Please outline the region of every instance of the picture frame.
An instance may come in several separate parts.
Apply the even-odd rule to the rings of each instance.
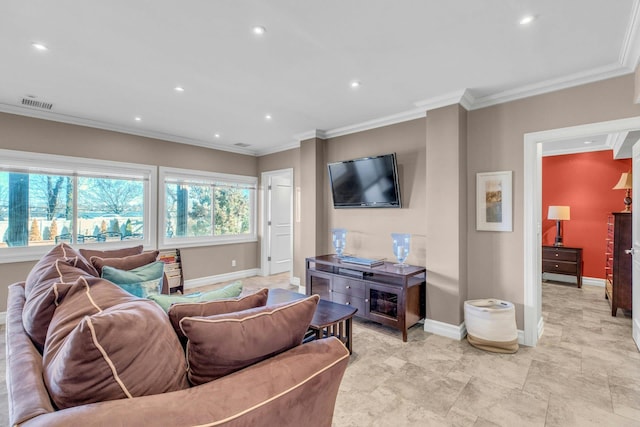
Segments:
[[[477,231],[498,231],[509,232],[513,231],[513,212],[512,171],[500,171],[494,172],[476,173],[476,227]]]

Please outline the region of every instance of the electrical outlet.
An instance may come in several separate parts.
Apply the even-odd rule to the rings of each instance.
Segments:
[[[232,260],[231,262],[231,266],[234,267],[236,266],[236,260]]]

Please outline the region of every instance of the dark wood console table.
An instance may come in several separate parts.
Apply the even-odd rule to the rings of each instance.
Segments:
[[[391,262],[385,262],[381,265],[373,267],[342,262],[335,254],[306,258],[306,295],[319,294],[321,299],[352,306],[358,309],[356,316],[368,319],[402,331],[403,342],[407,342],[407,329],[425,317],[426,268],[417,266],[397,267]]]

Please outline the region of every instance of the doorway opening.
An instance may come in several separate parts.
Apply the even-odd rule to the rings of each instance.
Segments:
[[[267,276],[289,272],[290,282],[293,278],[293,176],[293,169],[282,169],[273,171],[263,172],[261,177],[263,190],[263,226],[261,255],[262,275]]]
[[[544,324],[542,316],[541,258],[542,234],[542,144],[577,138],[588,138],[589,136],[622,132],[628,132],[640,129],[640,117],[602,122],[525,134],[524,139],[524,345],[535,346],[544,329]],[[640,324],[640,310],[633,310],[633,325],[635,334],[636,324]],[[635,296],[639,291],[634,282],[632,291]],[[634,221],[633,226],[637,230],[640,226]]]

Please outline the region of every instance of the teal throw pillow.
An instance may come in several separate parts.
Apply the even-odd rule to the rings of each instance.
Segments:
[[[109,280],[131,294],[142,298],[146,298],[151,295],[160,293],[162,289],[162,282],[164,270],[164,262],[158,261],[130,270],[123,270],[108,266],[104,266],[102,270],[102,278]]]
[[[204,302],[221,299],[234,298],[239,296],[242,291],[242,282],[237,281],[216,290],[206,292],[202,292],[186,295],[169,295],[161,294],[149,295],[149,298],[157,303],[167,312],[172,304],[177,303],[189,303]]]

